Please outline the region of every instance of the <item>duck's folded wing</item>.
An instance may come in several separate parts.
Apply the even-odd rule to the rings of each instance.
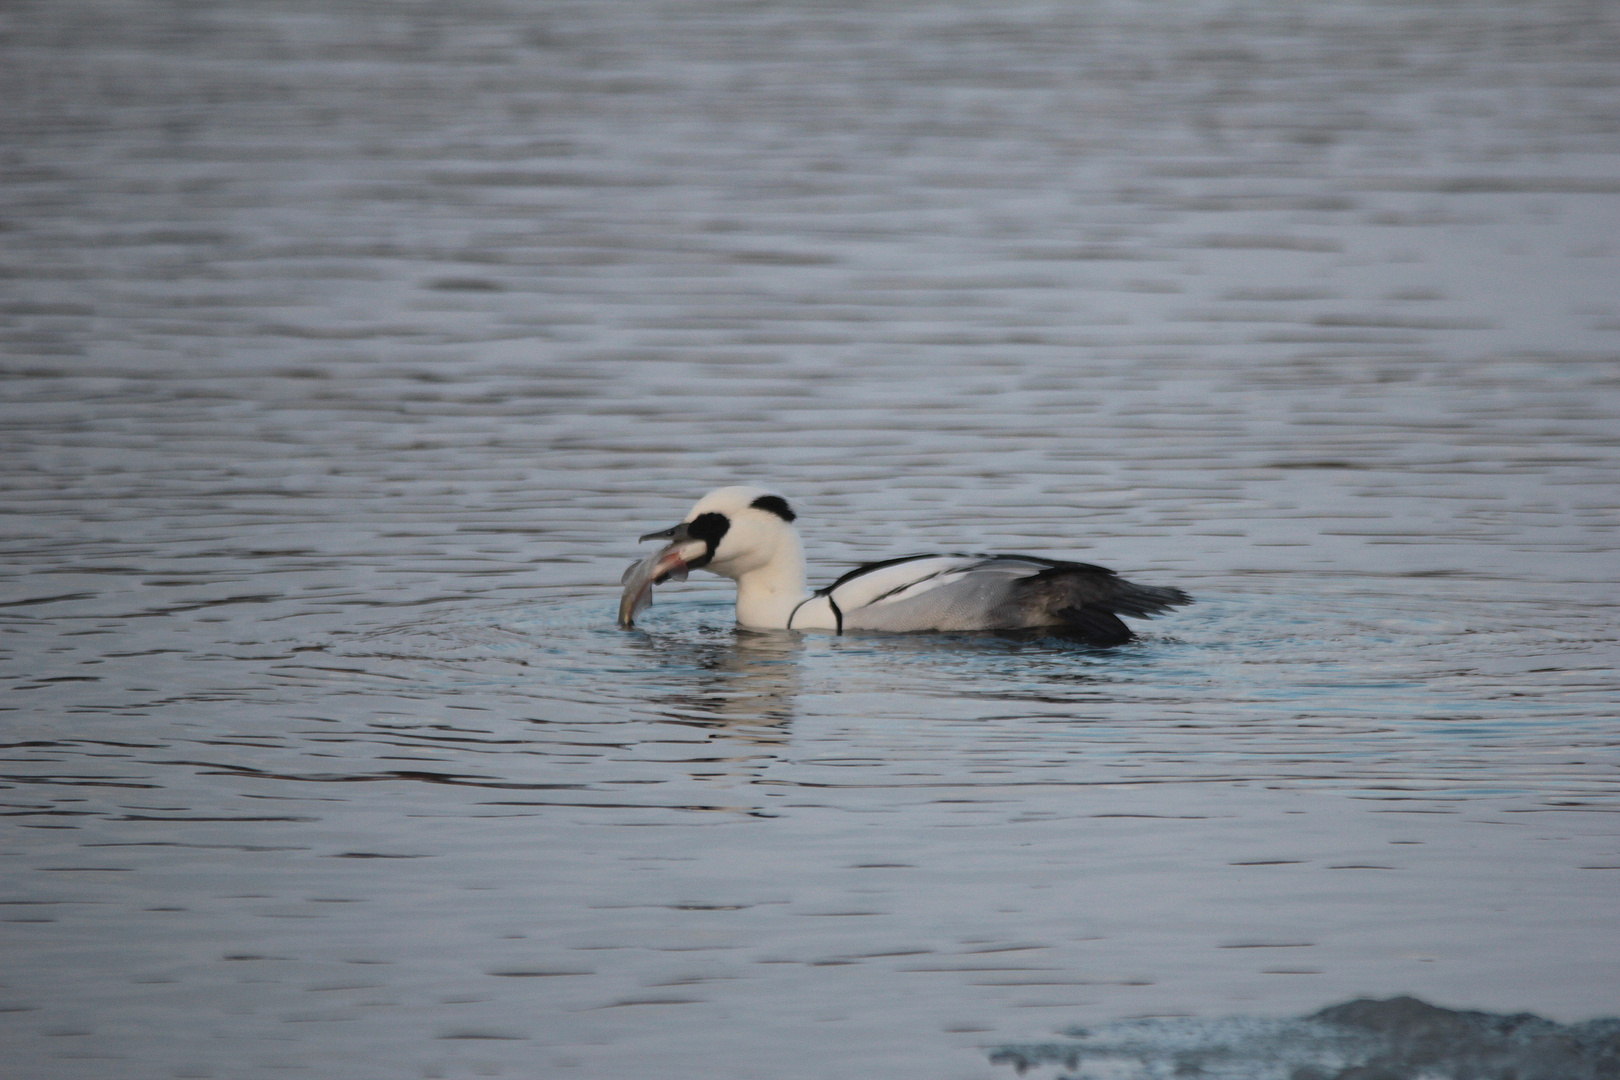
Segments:
[[[904,631],[931,630],[978,630],[1027,625],[1018,614],[1019,581],[1041,572],[1047,564],[1026,558],[973,555],[930,555],[910,557],[864,567],[841,579],[826,591],[843,614],[843,625],[849,629]]]
[[[838,606],[846,611],[897,598],[909,592],[913,594],[936,587],[985,561],[985,556],[919,554],[864,565],[844,575],[820,592],[831,597]]]
[[[1138,585],[1117,576],[1113,571],[1095,565],[1015,555],[953,556],[915,556],[857,570],[826,591],[841,612],[844,628],[893,631],[1014,629],[1065,625],[1098,644],[1118,644],[1132,636],[1116,615],[1149,616],[1191,600],[1180,589]]]

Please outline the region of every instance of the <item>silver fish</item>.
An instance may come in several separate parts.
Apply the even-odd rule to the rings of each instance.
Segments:
[[[653,586],[668,580],[685,581],[687,577],[687,564],[677,553],[666,547],[651,554],[628,567],[622,576],[621,582],[625,587],[619,608],[618,625],[622,628],[631,628],[637,615],[652,604]]]

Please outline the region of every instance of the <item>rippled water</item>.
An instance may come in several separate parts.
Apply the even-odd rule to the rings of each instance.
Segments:
[[[1584,3],[1042,4],[617,0],[463,3],[50,1],[0,12],[0,328],[5,454],[4,1044],[17,1078],[529,1076],[980,1079],[1011,1074],[992,1048],[1137,1016],[1291,1016],[1363,993],[1577,1020],[1615,1011],[1620,947],[1615,527],[1620,521],[1620,17]],[[722,581],[667,587],[635,633],[614,629],[619,570],[707,488],[742,481],[775,485],[798,506],[815,577],[912,550],[1009,550],[1095,561],[1199,597],[1112,653],[1046,640],[739,634]]]

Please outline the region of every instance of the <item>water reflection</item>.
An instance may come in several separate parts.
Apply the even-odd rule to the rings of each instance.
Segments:
[[[648,657],[657,676],[649,698],[670,721],[723,730],[731,737],[753,742],[776,743],[785,742],[803,684],[801,665],[805,647],[804,636],[790,631],[758,630],[738,627],[732,634],[694,640],[686,635],[646,630],[632,631],[628,646],[632,653]]]
[[[1130,680],[1130,672],[1152,668],[1165,642],[1147,638],[1119,648],[1100,649],[1062,633],[1034,629],[942,634],[823,634],[738,627],[722,630],[707,626],[697,634],[679,624],[664,630],[655,624],[629,632],[627,651],[649,658],[648,700],[664,706],[664,717],[678,722],[723,729],[734,736],[773,741],[786,736],[796,712],[796,700],[808,685],[820,692],[900,691],[997,699],[1009,702],[1092,703],[1107,697],[1100,688]]]

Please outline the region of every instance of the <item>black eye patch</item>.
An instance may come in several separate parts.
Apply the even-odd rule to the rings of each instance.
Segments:
[[[709,512],[699,516],[687,524],[686,531],[690,537],[704,541],[712,558],[720,541],[729,529],[730,521],[724,514]]]
[[[795,520],[796,515],[784,498],[776,495],[764,495],[757,498],[750,504],[752,508],[757,508],[776,515],[784,521],[790,523]]]

